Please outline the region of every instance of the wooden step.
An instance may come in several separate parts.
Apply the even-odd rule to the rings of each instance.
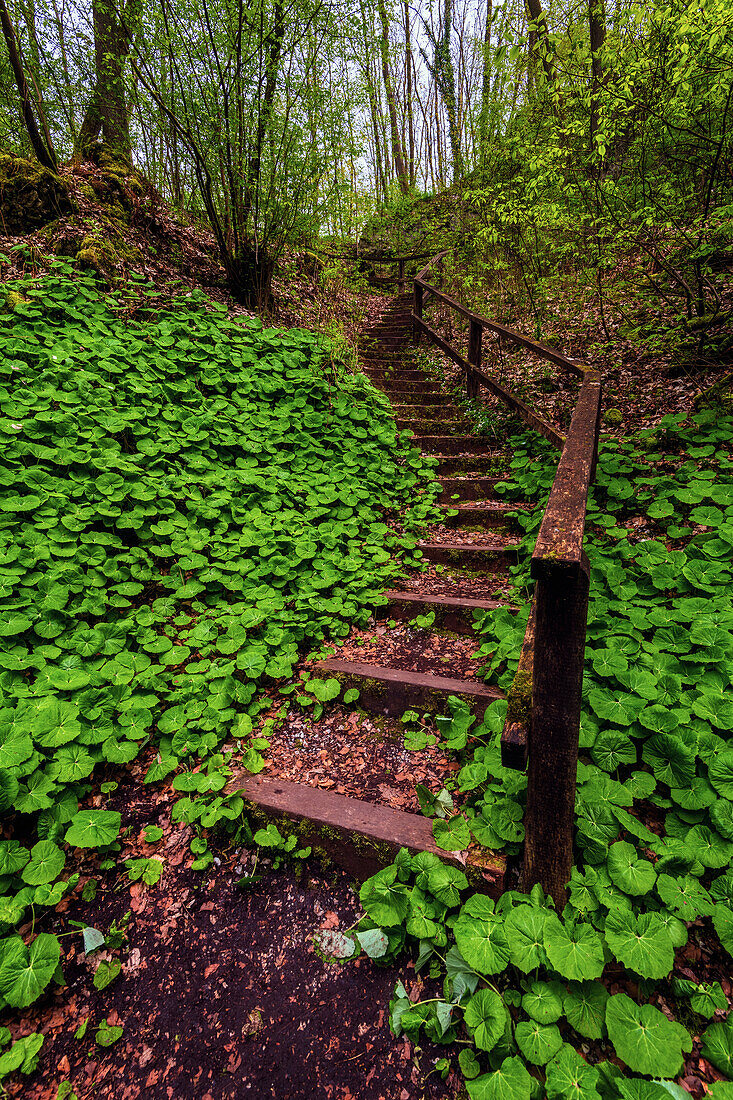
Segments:
[[[444,515],[441,523],[450,527],[461,527],[470,526],[484,529],[501,528],[507,529],[516,528],[516,522],[509,518],[506,514],[516,511],[518,506],[496,501],[486,500],[480,502],[474,501],[466,503],[443,504],[439,505]]]
[[[444,418],[455,419],[460,419],[460,411],[448,403],[433,403],[431,394],[419,395],[424,396],[424,400],[418,403],[417,401],[407,402],[396,400],[394,391],[390,390],[389,396],[395,416],[400,416],[424,419],[434,418],[440,420]]]
[[[400,848],[407,848],[412,853],[429,852],[461,868],[468,878],[472,888],[495,898],[503,893],[506,864],[504,856],[481,849],[472,849],[466,853],[451,853],[438,848],[433,840],[431,820],[418,814],[412,814],[301,784],[255,776],[243,769],[235,772],[226,789],[227,793],[242,792],[247,810],[256,818],[273,821],[287,835],[296,831],[301,845],[311,845],[315,853],[331,859],[347,870],[358,881],[363,881],[392,862]]]
[[[460,568],[474,570],[486,570],[492,573],[506,572],[510,564],[515,563],[519,542],[504,542],[480,543],[456,540],[449,542],[426,542],[419,544],[418,548],[422,553],[423,559],[429,562],[448,564]]]
[[[388,604],[378,609],[377,617],[408,621],[413,619],[418,615],[432,613],[436,616],[433,625],[458,634],[471,634],[473,630],[473,612],[484,611],[505,607],[512,611],[518,611],[515,606],[502,601],[457,597],[435,594],[424,595],[408,591],[388,590],[385,594],[389,600]]]
[[[494,699],[505,697],[498,689],[477,681],[456,679],[362,662],[332,658],[318,663],[314,666],[317,671],[337,678],[350,687],[359,688],[359,704],[371,712],[392,716],[401,716],[406,709],[414,708],[441,713],[448,695],[455,695],[482,711]]]
[[[441,476],[440,479],[442,487],[439,499],[440,503],[448,503],[455,494],[461,501],[485,500],[492,497],[496,483],[502,479],[498,477],[485,477],[479,476],[458,478]]]
[[[405,389],[399,389],[396,381],[388,390],[394,408],[405,406],[412,408],[428,405],[433,407],[442,406],[453,403],[450,395],[441,393],[438,387],[427,383],[423,388]]]
[[[415,442],[425,453],[438,454],[462,454],[469,453],[473,455],[487,454],[492,447],[488,441],[474,435],[455,435],[425,434],[417,437]]]

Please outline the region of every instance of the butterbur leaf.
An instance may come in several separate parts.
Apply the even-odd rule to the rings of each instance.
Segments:
[[[675,877],[669,874],[660,874],[656,886],[657,892],[667,908],[680,918],[686,921],[692,921],[701,916],[711,916],[715,907],[709,894],[696,878],[690,875]]]
[[[494,990],[484,989],[476,993],[471,999],[466,1007],[464,1018],[465,1023],[472,1033],[477,1047],[482,1050],[488,1051],[492,1050],[504,1033],[507,1017],[507,1012],[501,997]]]
[[[29,949],[19,936],[3,943],[4,951],[0,965],[0,992],[10,1006],[22,1008],[31,1004],[41,995],[53,977],[60,959],[60,945],[56,936],[46,933],[40,933],[32,942]]]
[[[396,882],[398,872],[396,867],[390,866],[378,872],[364,883],[360,890],[360,900],[370,918],[381,927],[392,927],[402,923],[409,909],[409,895],[405,886]]]
[[[75,814],[65,835],[65,841],[72,846],[83,848],[94,848],[106,846],[114,842],[119,832],[121,824],[121,815],[118,811],[96,810],[82,810]]]
[[[634,847],[628,842],[620,841],[610,846],[607,862],[607,869],[613,883],[626,893],[635,896],[641,896],[649,892],[653,887],[656,880],[656,873],[651,863],[645,860],[640,859]]]
[[[617,959],[644,978],[655,979],[666,977],[672,969],[674,962],[674,948],[667,930],[654,913],[647,913],[637,917],[629,910],[612,910],[608,915],[605,926],[606,941]]]
[[[722,798],[733,801],[733,751],[727,751],[717,754],[709,764],[708,777],[711,784]]]
[[[365,931],[357,931],[355,935],[360,945],[366,954],[371,958],[382,958],[386,953],[389,946],[389,939],[381,929],[370,929]]]
[[[708,1027],[702,1036],[702,1054],[707,1059],[722,1073],[728,1077],[733,1078],[733,1023],[728,1020],[724,1022],[717,1022]]]
[[[14,874],[23,869],[30,859],[30,852],[16,840],[2,840],[0,843],[0,875],[5,875]]]
[[[563,997],[564,989],[560,982],[542,982],[538,981],[532,983],[529,990],[522,998],[521,1004],[524,1011],[534,1020],[541,1024],[549,1024],[557,1022],[563,1014]]]
[[[573,980],[593,979],[601,975],[604,963],[603,947],[600,935],[590,925],[562,923],[555,913],[547,913],[544,930],[544,945],[551,966],[564,977]]]
[[[481,974],[496,974],[504,970],[508,964],[510,955],[508,943],[502,921],[496,917],[483,920],[462,913],[454,927],[454,932],[457,945],[466,961]]]
[[[643,749],[643,759],[652,769],[656,778],[674,788],[680,788],[690,785],[695,775],[695,754],[680,738],[669,733],[659,733],[645,742]]]
[[[515,1029],[515,1040],[520,1050],[527,1060],[537,1065],[544,1065],[557,1054],[564,1043],[557,1024],[543,1025],[534,1020],[520,1022]]]
[[[53,882],[63,870],[65,863],[65,854],[51,839],[37,842],[31,851],[31,859],[22,872],[23,881],[30,885],[39,885]]]
[[[565,1015],[571,1027],[581,1035],[588,1039],[597,1040],[602,1038],[605,1030],[606,1003],[609,995],[607,988],[600,982],[592,981],[570,982],[563,1003]]]
[[[725,905],[719,903],[715,908],[712,915],[713,923],[716,932],[722,945],[729,954],[733,956],[733,911]]]
[[[471,838],[470,830],[468,824],[462,815],[457,815],[449,819],[436,819],[433,823],[433,835],[437,846],[448,851],[462,851],[469,846]]]
[[[606,1012],[606,1024],[609,1036],[619,1056],[633,1072],[668,1077],[676,1076],[682,1064],[683,1052],[688,1053],[692,1048],[692,1040],[685,1028],[668,1020],[660,1010],[649,1004],[638,1005],[625,994],[621,993],[609,997]]]
[[[708,1018],[712,1018],[716,1011],[726,1011],[728,1007],[728,1001],[719,982],[704,983],[696,987],[690,999],[690,1005],[695,1012]]]
[[[558,1054],[546,1068],[546,1088],[548,1098],[558,1097],[564,1100],[599,1100],[600,1095],[597,1088],[600,1080],[598,1070],[586,1062],[577,1051],[565,1043]]]
[[[464,1048],[459,1051],[458,1059],[460,1071],[467,1080],[471,1080],[477,1077],[480,1073],[480,1066],[473,1052],[470,1048]]]
[[[475,1079],[465,1082],[470,1100],[531,1100],[533,1080],[519,1057],[507,1057],[501,1064],[500,1068],[492,1073],[485,1074]]]
[[[546,954],[544,944],[544,935],[547,912],[527,905],[519,905],[510,911],[505,920],[504,926],[511,963],[525,973],[529,973],[546,962]]]

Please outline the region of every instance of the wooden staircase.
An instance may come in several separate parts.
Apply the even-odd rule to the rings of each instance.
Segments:
[[[496,498],[495,487],[511,456],[472,432],[463,411],[419,365],[412,341],[411,298],[397,297],[363,338],[360,352],[361,370],[390,398],[398,427],[413,433],[415,445],[433,458],[442,517],[419,545],[426,572],[408,571],[386,595],[386,605],[377,609],[382,645],[365,660],[335,657],[315,663],[315,673],[336,678],[359,691],[358,707],[369,712],[394,718],[412,709],[431,714],[447,713],[449,695],[461,698],[479,715],[503,693],[465,672],[466,661],[452,661],[451,647],[465,654],[475,612],[503,607],[517,609],[501,598],[503,582],[519,542],[511,512],[519,509]],[[430,819],[300,784],[240,773],[231,787],[243,790],[253,811],[269,819],[295,821],[302,841],[331,856],[360,879],[391,860],[399,847],[432,852],[468,871],[473,886],[497,897],[504,889],[505,857],[483,850],[473,854],[451,853],[435,848]],[[433,614],[430,628],[413,631],[409,660],[393,663],[380,652],[390,653],[390,636],[418,615]],[[446,667],[439,672],[424,667],[438,635],[442,641]]]
[[[389,590],[387,606],[379,614],[398,623],[431,611],[434,615],[433,630],[470,635],[473,612],[505,606],[501,599],[488,599],[515,557],[518,541],[510,513],[518,509],[496,498],[497,464],[510,456],[497,452],[486,439],[471,433],[464,414],[417,363],[412,337],[410,298],[398,297],[364,336],[361,348],[361,368],[391,400],[398,426],[413,432],[416,445],[437,462],[436,478],[441,484],[440,506],[444,513],[440,525],[420,544],[423,560],[443,570],[433,576],[429,595],[407,587]],[[396,717],[408,709],[443,714],[449,694],[465,700],[479,714],[502,693],[478,680],[420,671],[420,653],[416,653],[416,671],[384,664],[333,658],[318,663],[317,670],[360,690],[360,705],[368,710]],[[451,594],[466,572],[486,574],[486,599]],[[431,649],[430,631],[423,645]]]

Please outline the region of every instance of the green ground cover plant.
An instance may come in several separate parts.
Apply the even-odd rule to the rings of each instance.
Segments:
[[[286,688],[301,650],[347,634],[351,622],[364,623],[394,570],[396,555],[413,561],[416,532],[433,508],[428,466],[396,427],[388,403],[362,375],[350,375],[335,362],[328,344],[304,330],[277,331],[252,318],[229,319],[226,310],[197,291],[172,299],[133,274],[125,289],[104,295],[91,278],[71,277],[69,264],[56,260],[47,276],[8,284],[13,306],[0,313],[0,690],[0,808],[5,825],[0,847],[0,995],[9,1006],[27,1007],[59,976],[60,942],[44,931],[27,946],[13,929],[30,914],[38,917],[79,880],[71,871],[74,849],[98,849],[111,867],[122,817],[114,810],[80,808],[80,802],[103,776],[102,792],[114,790],[113,777],[151,744],[156,748],[144,781],[151,784],[178,770],[174,787],[183,793],[175,812],[204,827],[241,819],[242,798],[224,793],[229,755],[218,750],[228,738],[240,745],[246,766],[257,771],[266,742],[252,721],[268,702],[261,690]],[[155,883],[163,865],[155,859],[135,859],[125,865],[128,879]],[[28,1043],[0,1060],[0,1072],[35,1063]],[[210,860],[205,838],[195,838],[200,867]],[[329,682],[314,695],[332,698]],[[113,1028],[96,1041],[113,1042]]]
[[[604,439],[589,511],[588,549],[592,575],[576,810],[576,860],[565,910],[558,914],[537,886],[529,896],[510,890],[496,902],[470,892],[466,875],[429,855],[401,856],[361,888],[367,927],[382,927],[390,940],[383,957],[394,957],[407,945],[417,949],[416,967],[432,977],[437,993],[414,1004],[400,982],[391,1005],[393,1031],[454,1046],[471,1100],[540,1097],[660,1098],[685,1094],[674,1082],[699,1035],[702,1054],[722,1075],[733,1078],[733,1023],[723,1017],[730,1005],[717,977],[730,972],[733,933],[733,422],[707,410],[686,423],[672,418],[626,442]],[[443,744],[462,760],[456,784],[470,799],[462,814],[454,814],[450,792],[420,801],[434,819],[435,842],[447,849],[465,847],[470,832],[477,843],[516,857],[522,844],[526,776],[501,766],[499,740],[507,703],[492,703],[481,723],[456,699],[436,728]],[[545,445],[529,437],[516,443],[511,477],[499,487],[507,498],[538,500],[534,514],[517,517],[526,527],[523,562],[514,570],[517,602],[525,595],[525,614],[493,611],[479,616],[487,676],[505,688],[510,687],[528,614],[528,564],[557,460]],[[689,963],[680,950],[690,944],[700,980],[678,972]],[[733,1086],[720,1082],[711,1091],[715,1098],[727,1096]]]

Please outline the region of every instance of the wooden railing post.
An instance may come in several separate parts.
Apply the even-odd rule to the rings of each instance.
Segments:
[[[587,501],[595,464],[601,401],[601,380],[597,372],[588,370],[585,375],[532,557],[532,575],[535,580],[535,628],[531,717],[529,731],[528,779],[522,888],[528,892],[536,882],[552,897],[559,912],[565,906],[566,888],[573,866],[573,826],[590,568],[583,546]]]
[[[421,320],[423,319],[423,287],[421,283],[415,280],[413,284],[413,312],[415,316]],[[413,341],[416,345],[420,343],[421,330],[419,324],[413,320]]]
[[[398,287],[400,295],[405,293],[405,258],[401,257],[398,261]]]
[[[468,360],[471,367],[480,372],[482,364],[482,336],[483,326],[476,318],[471,317],[469,324]],[[467,373],[467,395],[469,399],[477,398],[479,387],[478,378],[470,369]]]
[[[565,563],[532,562],[536,578],[535,606],[536,610],[532,696],[532,712],[529,736],[528,780],[522,889],[528,892],[536,882],[553,898],[558,911],[562,911],[573,866],[573,833],[582,685],[589,588],[589,564],[584,553],[575,568],[569,570]]]

